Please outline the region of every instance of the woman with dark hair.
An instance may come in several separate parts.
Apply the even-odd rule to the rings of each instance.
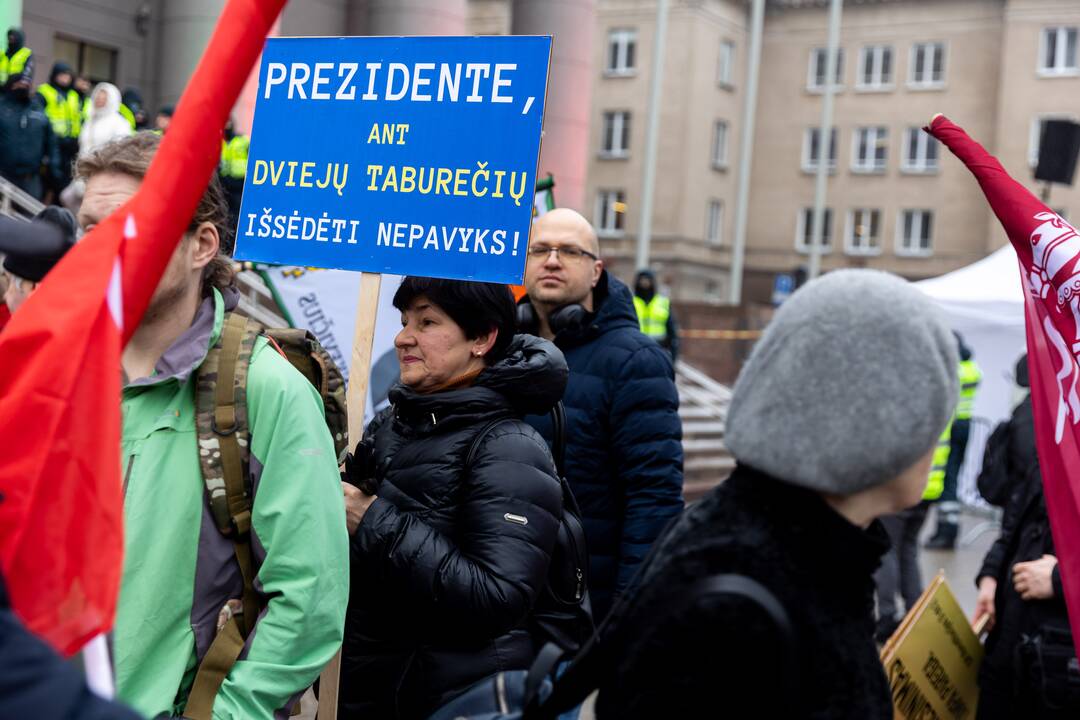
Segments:
[[[351,538],[351,594],[346,623],[339,718],[424,718],[473,684],[500,671],[527,668],[537,650],[529,627],[535,602],[545,586],[562,510],[562,494],[550,451],[541,436],[521,419],[526,414],[545,414],[561,399],[568,375],[563,355],[553,344],[535,337],[515,334],[515,308],[510,290],[502,285],[406,277],[393,299],[404,326],[395,341],[402,382],[390,391],[391,406],[375,417],[346,467],[349,483],[344,484],[347,523]]]

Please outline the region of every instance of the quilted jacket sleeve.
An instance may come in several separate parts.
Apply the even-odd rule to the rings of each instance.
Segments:
[[[625,501],[616,594],[625,589],[653,543],[671,519],[682,511],[683,459],[681,422],[678,413],[679,402],[671,362],[659,346],[649,345],[636,350],[622,367],[616,379],[610,421],[613,434],[613,445],[610,456],[617,465],[618,476],[625,495]]]
[[[538,434],[521,421],[497,425],[482,442],[468,472],[458,512],[459,524],[453,538],[439,532],[413,514],[401,511],[383,497],[371,505],[352,539],[354,550],[379,563],[381,576],[424,607],[427,619],[447,629],[464,626],[472,632],[495,638],[513,628],[526,616],[544,585],[557,532],[562,499],[549,450]]]

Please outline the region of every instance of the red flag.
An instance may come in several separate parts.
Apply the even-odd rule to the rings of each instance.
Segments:
[[[220,157],[221,131],[269,29],[286,0],[229,0],[203,57],[181,99],[173,121],[137,194],[69,251],[12,319],[0,337],[0,432],[4,449],[0,470],[0,568],[10,591],[12,607],[28,626],[62,652],[71,655],[92,637],[112,628],[121,574],[123,549],[120,442],[121,349],[137,327],[176,246],[187,227]]]
[[[1037,445],[1047,507],[1071,626],[1078,629],[1080,618],[1080,367],[1076,358],[1080,352],[1080,233],[1008,175],[1000,163],[960,128],[943,116],[936,116],[927,131],[945,144],[974,174],[1017,253],[1025,294],[1027,346]],[[1074,642],[1080,653],[1080,633],[1073,632]]]

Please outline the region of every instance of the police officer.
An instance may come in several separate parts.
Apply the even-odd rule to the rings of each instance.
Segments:
[[[219,174],[229,204],[230,220],[230,227],[235,229],[239,213],[247,167],[250,141],[248,136],[237,134],[234,128],[234,123],[232,119],[225,125],[219,168]]]
[[[60,172],[60,159],[54,134],[47,116],[30,98],[30,79],[23,70],[23,75],[11,75],[5,85],[6,91],[0,99],[0,174],[37,200],[44,198],[43,178],[51,187]]]
[[[960,362],[958,368],[960,387],[960,396],[952,431],[951,449],[944,477],[943,491],[937,510],[937,524],[934,535],[926,542],[927,549],[948,550],[955,549],[961,505],[958,498],[958,477],[965,458],[976,393],[982,377],[981,371],[973,358],[973,353],[958,333],[954,333],[957,339]]]
[[[25,76],[29,78],[33,77],[34,64],[32,50],[24,46],[25,36],[21,29],[13,27],[8,30],[7,39],[8,41],[6,51],[0,53],[0,84],[6,84],[10,77]]]
[[[82,102],[78,93],[74,88],[74,72],[65,62],[55,62],[49,80],[37,88],[37,94],[50,121],[53,132],[56,139],[60,157],[60,172],[51,188],[57,194],[70,183],[72,162],[79,152],[79,134],[82,123]]]
[[[657,291],[657,281],[653,271],[645,269],[638,272],[635,281],[634,307],[639,320],[641,332],[657,342],[668,351],[674,364],[678,357],[679,341],[676,323],[671,308],[670,299]]]

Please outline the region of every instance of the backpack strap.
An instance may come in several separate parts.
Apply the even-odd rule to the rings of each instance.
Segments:
[[[199,667],[183,715],[191,720],[210,720],[214,700],[222,683],[243,650],[244,640],[253,628],[259,612],[259,605],[254,586],[255,572],[250,540],[252,500],[246,479],[249,462],[250,427],[248,423],[246,395],[248,368],[257,338],[262,331],[262,325],[237,313],[227,315],[218,341],[211,349],[197,372],[196,395],[196,417],[200,462],[210,510],[219,531],[233,542],[235,556],[243,581],[240,613],[222,610],[225,619]]]

